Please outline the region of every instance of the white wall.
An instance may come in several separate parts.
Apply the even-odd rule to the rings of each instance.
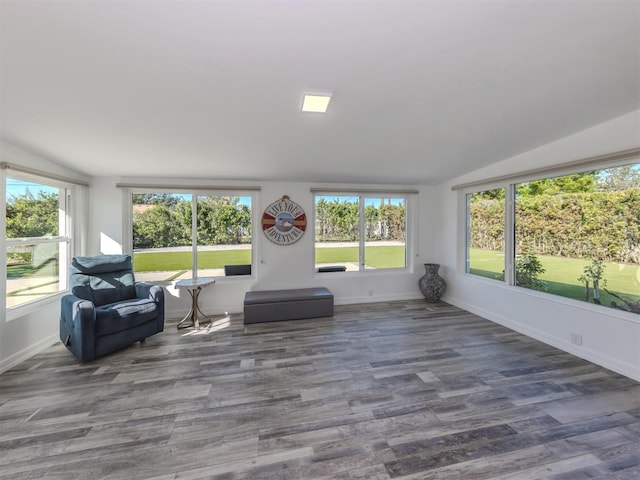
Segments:
[[[561,163],[640,147],[640,110],[629,114],[466,175],[439,187],[437,196],[441,199],[440,223],[437,239],[437,257],[442,265],[441,272],[448,282],[448,288],[444,300],[496,322],[640,381],[640,317],[633,314],[528,290],[465,274],[459,253],[460,241],[464,240],[464,224],[459,221],[462,213],[458,207],[458,193],[451,190],[451,186]],[[583,343],[580,347],[570,342],[571,332],[583,335]]]
[[[4,303],[6,295],[6,262],[0,262],[0,275],[2,279],[2,306],[0,310],[0,372],[18,364],[30,356],[50,346],[59,339],[59,295],[43,303],[39,303],[35,306],[20,308],[20,315],[7,314]],[[0,139],[0,160],[6,162],[29,168],[80,180],[88,181],[88,177],[76,172],[64,168],[50,160],[17,147]],[[86,214],[80,206],[89,202],[84,188],[77,188],[74,194],[74,199],[78,208],[74,209],[74,214],[82,223],[86,224]],[[85,236],[83,229],[79,228],[76,232],[78,236],[74,245],[74,254],[82,253]],[[0,240],[1,251],[6,251],[5,239],[4,234]],[[1,195],[5,199],[5,182],[1,182]]]
[[[257,217],[253,238],[257,254],[253,267],[254,278],[239,277],[217,278],[214,287],[203,290],[200,296],[200,303],[203,311],[214,314],[227,312],[232,313],[242,312],[244,293],[249,290],[257,290],[325,286],[333,292],[336,304],[343,304],[421,298],[417,280],[424,274],[423,262],[434,262],[434,239],[431,218],[435,215],[434,210],[422,206],[433,204],[434,187],[409,187],[420,191],[412,208],[414,216],[412,225],[417,226],[414,237],[418,239],[418,244],[412,256],[414,271],[393,273],[378,271],[362,273],[316,274],[314,269],[313,212],[314,206],[311,188],[330,188],[332,185],[291,182],[225,182],[215,178],[209,182],[217,186],[227,186],[248,185],[260,187],[257,203],[254,208]],[[125,197],[121,189],[116,188],[116,183],[202,185],[207,183],[207,179],[117,178],[95,178],[92,185],[90,253],[119,253],[125,249],[127,232],[123,231],[122,212],[124,207]],[[307,231],[301,240],[291,245],[284,246],[274,244],[263,235],[260,226],[261,214],[269,204],[279,199],[285,194],[305,210],[309,222]],[[166,309],[169,316],[180,317],[188,310],[190,299],[184,290],[178,291],[169,285],[166,289]],[[396,188],[406,190],[408,186],[340,185],[341,189],[352,187],[356,189],[389,189]],[[208,172],[202,172],[206,178]]]

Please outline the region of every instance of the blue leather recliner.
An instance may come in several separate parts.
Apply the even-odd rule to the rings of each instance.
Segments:
[[[164,330],[164,293],[162,287],[134,281],[131,255],[99,255],[87,257],[75,257],[72,261],[70,272],[70,294],[61,298],[60,338],[64,345],[83,362],[87,362],[130,345],[138,341],[143,342],[146,338]]]

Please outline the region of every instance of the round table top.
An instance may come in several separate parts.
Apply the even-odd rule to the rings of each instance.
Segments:
[[[175,286],[177,288],[185,288],[190,289],[201,288],[209,286],[215,283],[215,278],[209,277],[198,277],[196,278],[184,279],[176,281]]]

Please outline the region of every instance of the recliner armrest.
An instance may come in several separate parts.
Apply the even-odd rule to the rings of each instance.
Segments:
[[[165,315],[164,310],[164,290],[162,286],[143,282],[136,282],[135,287],[137,298],[148,298],[153,300],[157,305],[158,310],[157,323],[158,331],[163,331],[164,325],[164,319]]]
[[[64,295],[61,300],[61,316],[66,319],[77,323],[79,328],[85,329],[93,329],[95,322],[95,307],[92,302],[73,295]]]
[[[96,318],[95,307],[93,303],[87,300],[82,299],[73,295],[66,295],[61,298],[60,337],[61,341],[69,348],[83,361],[89,360],[95,358],[95,326]]]
[[[157,285],[143,282],[136,282],[135,287],[136,294],[136,298],[148,298],[158,302],[164,297],[164,291],[162,287]]]

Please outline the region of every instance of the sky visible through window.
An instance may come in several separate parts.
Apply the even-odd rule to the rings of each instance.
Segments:
[[[6,199],[7,201],[16,196],[22,196],[28,193],[37,198],[40,191],[48,194],[52,193],[56,193],[60,190],[58,188],[50,187],[39,183],[19,180],[11,178],[6,178]]]

